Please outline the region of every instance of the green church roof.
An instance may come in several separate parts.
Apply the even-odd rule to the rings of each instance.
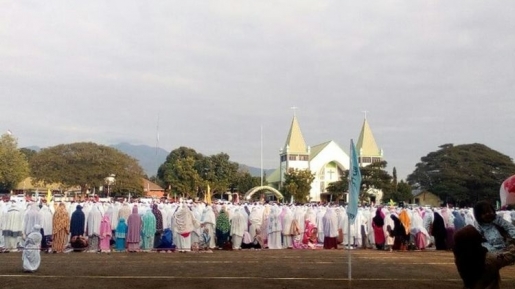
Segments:
[[[331,141],[329,141],[313,146],[310,150],[310,160],[314,159],[325,147],[331,143]]]

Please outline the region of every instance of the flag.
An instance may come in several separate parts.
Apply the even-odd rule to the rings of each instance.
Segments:
[[[50,203],[52,199],[52,195],[50,189],[49,190],[48,188],[47,193],[46,199],[47,203]]]
[[[355,218],[357,214],[358,208],[358,200],[361,187],[361,175],[357,155],[355,146],[351,138],[350,153],[351,153],[349,171],[349,201],[348,205],[347,210],[348,219],[350,223],[354,223]]]
[[[206,192],[207,196],[207,200],[206,200],[208,205],[211,205],[211,196],[210,187],[208,183],[207,187],[207,191]]]

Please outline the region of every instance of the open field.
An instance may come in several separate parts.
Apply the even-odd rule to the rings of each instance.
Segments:
[[[23,273],[21,268],[21,253],[0,254],[0,288],[51,289],[108,288],[112,289],[141,288],[237,288],[243,289],[260,288],[302,289],[307,288],[439,288],[463,288],[454,265],[452,253],[431,251],[421,252],[382,252],[374,250],[352,250],[352,282],[348,281],[348,250],[261,250],[259,251],[216,251],[211,254],[187,253],[118,253],[106,254],[88,253],[42,254],[42,265],[37,273]],[[502,288],[515,288],[515,266],[502,269]]]

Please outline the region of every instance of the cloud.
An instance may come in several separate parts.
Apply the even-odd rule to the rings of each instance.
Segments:
[[[508,134],[501,129],[513,122],[513,97],[515,26],[512,16],[515,5],[508,1],[434,1],[430,2],[396,1],[283,1],[223,1],[204,3],[185,1],[128,2],[124,1],[72,1],[64,3],[7,1],[0,4],[0,95],[2,102],[1,124],[18,136],[20,145],[48,145],[85,140],[106,144],[122,141],[154,145],[159,114],[160,145],[169,150],[185,145],[207,153],[227,152],[234,159],[257,167],[260,163],[260,126],[264,131],[264,158],[266,167],[277,167],[278,150],[284,143],[292,117],[291,106],[295,105],[306,141],[311,145],[333,139],[345,148],[350,138],[357,139],[366,109],[379,146],[383,148],[390,167],[396,166],[401,177],[411,172],[419,158],[444,143],[481,142],[515,158],[515,153]]]

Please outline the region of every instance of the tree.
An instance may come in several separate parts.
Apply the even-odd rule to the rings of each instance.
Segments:
[[[21,147],[20,152],[24,154],[29,164],[30,164],[32,157],[36,155],[37,153],[37,151],[27,148],[22,148]]]
[[[23,179],[29,176],[29,166],[25,156],[17,147],[17,141],[11,134],[3,134],[0,138],[0,190],[7,191],[14,189]]]
[[[229,155],[225,153],[218,153],[218,154],[207,157],[202,160],[199,170],[203,172],[205,176],[204,178],[210,185],[214,193],[218,192],[225,193],[229,187],[236,187],[235,183],[239,166],[239,164],[235,162],[230,161]]]
[[[348,187],[349,179],[348,181],[349,170],[345,170],[343,175],[342,175],[340,180],[335,182],[330,183],[326,189],[326,191],[333,195],[332,200],[337,199],[333,196],[336,196],[343,197],[344,193],[348,192]]]
[[[392,196],[388,199],[387,200],[391,199],[395,201],[396,202],[403,202],[407,203],[413,197],[412,192],[412,187],[406,182],[402,180],[397,184],[397,185],[395,190],[392,192]]]
[[[194,149],[182,146],[178,148],[173,150],[172,150],[166,159],[164,163],[160,165],[158,169],[157,178],[160,182],[164,184],[167,189],[171,189],[176,193],[185,193],[182,191],[178,191],[178,188],[184,188],[187,186],[185,185],[175,183],[181,178],[177,174],[180,172],[174,168],[179,164],[179,161],[189,158],[193,160],[193,168],[198,174],[199,166],[199,162],[204,158],[202,154],[196,152]],[[174,188],[172,189],[172,185]]]
[[[192,198],[196,197],[198,192],[199,188],[203,183],[200,176],[195,168],[195,159],[190,156],[189,157],[177,159],[174,163],[165,163],[163,169],[163,179],[166,183],[171,184],[171,189],[174,194],[178,194],[188,198]]]
[[[248,171],[249,170],[241,170],[237,172],[233,182],[235,186],[240,192],[245,193],[251,189],[257,186],[261,186],[261,181],[260,177],[255,177],[251,175]],[[262,184],[266,186],[266,183]]]
[[[111,190],[114,194],[126,191],[135,196],[141,195],[143,191],[142,182],[143,170],[135,159],[113,148],[88,142],[81,143],[63,144],[43,149],[32,158],[31,167],[33,176],[36,181],[42,181],[45,183],[60,183],[65,187],[79,186],[83,195],[89,189],[97,188],[104,185],[104,179],[111,174],[116,174],[116,183]]]
[[[499,199],[499,188],[501,183],[509,176],[515,174],[515,165],[511,158],[492,149],[482,144],[470,144],[454,146],[453,144],[443,144],[438,151],[432,152],[421,158],[421,162],[417,163],[414,172],[407,177],[408,183],[429,191],[437,195],[445,202],[454,202],[461,206],[467,205],[471,205],[480,200],[484,199],[494,201]]]
[[[386,161],[382,161],[373,163],[365,167],[360,167],[362,179],[362,189],[360,195],[360,202],[367,202],[370,197],[367,192],[370,189],[377,189],[383,191],[383,200],[387,200],[391,194],[393,190],[392,179],[394,178],[384,169],[388,166]]]
[[[185,147],[180,147],[171,152],[165,161],[158,170],[158,178],[167,186],[179,193],[189,195],[193,194],[190,187],[194,178],[197,186],[194,191],[200,198],[200,194],[209,183],[213,194],[226,192],[228,188],[235,186],[235,180],[239,165],[231,161],[229,155],[225,153],[221,153],[207,157],[197,152],[193,149]],[[195,178],[193,173],[190,169],[196,172]],[[187,164],[182,161],[189,159]],[[175,168],[180,165],[183,168]],[[179,175],[183,173],[187,175]]]
[[[290,198],[292,195],[296,202],[300,203],[304,203],[309,201],[309,195],[311,187],[311,184],[315,178],[313,173],[308,169],[302,170],[290,168],[285,175],[285,180],[282,187],[281,192],[286,199]]]

